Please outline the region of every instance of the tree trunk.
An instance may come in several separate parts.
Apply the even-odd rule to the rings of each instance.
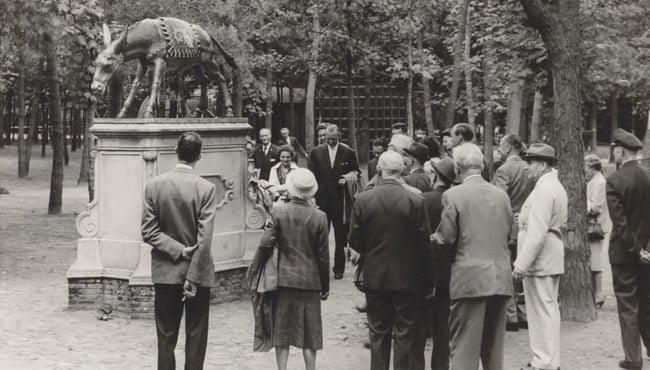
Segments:
[[[465,37],[466,22],[467,18],[469,4],[469,0],[459,0],[460,11],[456,37],[454,45],[454,59],[452,80],[452,84],[448,101],[446,118],[445,127],[450,127],[454,124],[457,96],[460,83],[463,52],[463,41]]]
[[[435,129],[433,121],[433,111],[431,105],[431,90],[429,80],[424,77],[423,74],[421,82],[423,93],[423,100],[425,121],[428,134],[433,135]],[[420,32],[418,39],[418,47],[421,53],[423,50],[423,36]]]
[[[361,122],[360,133],[357,151],[358,158],[361,163],[367,163],[370,149],[370,139],[369,135],[370,125],[371,100],[372,92],[372,70],[368,64],[363,71],[365,76],[364,91],[365,100],[364,98],[363,116]]]
[[[26,159],[27,173],[29,173],[31,157],[32,153],[32,144],[34,143],[37,136],[37,130],[40,119],[41,110],[40,105],[41,101],[42,79],[40,78],[34,78],[34,93],[32,98],[28,140],[26,144]]]
[[[67,137],[68,135],[68,124],[67,126],[68,118],[67,120],[68,115],[64,112],[68,111],[64,109],[63,111],[64,113],[64,118],[62,123],[63,135],[63,146],[64,160],[64,164],[66,167],[69,166],[69,162],[68,141]],[[66,103],[64,101],[63,106],[65,107]]]
[[[646,158],[650,158],[650,109],[648,109],[648,125],[646,128],[645,136],[645,140],[643,144],[643,154],[644,152]]]
[[[347,14],[346,28],[349,39],[346,52],[346,77],[347,81],[348,109],[348,143],[353,149],[357,150],[357,131],[356,124],[355,99],[353,75],[352,45],[350,44],[352,37],[351,0],[346,0]]]
[[[315,92],[317,77],[315,66],[319,57],[320,37],[319,1],[315,1],[313,6],[312,17],[312,37],[313,35],[311,54],[311,61],[309,64],[309,70],[305,104],[305,138],[306,150],[309,152],[315,143],[314,129],[315,130],[314,110]]]
[[[90,171],[90,155],[93,144],[93,140],[90,133],[90,127],[92,126],[94,115],[94,103],[91,98],[87,102],[86,114],[83,126],[83,138],[81,162],[80,171],[77,183],[79,185],[86,183],[88,184],[89,197],[89,201],[92,201],[93,197],[93,193],[90,184],[89,180],[91,176]]]
[[[590,144],[592,153],[597,153],[597,105],[595,102],[590,104],[590,127],[592,135],[591,136],[591,142]]]
[[[4,146],[4,142],[3,137],[4,133],[5,115],[6,102],[8,99],[8,95],[4,95],[6,94],[0,92],[0,149],[5,147]]]
[[[541,117],[543,105],[543,94],[539,90],[535,90],[533,109],[531,123],[530,139],[529,142],[537,142],[540,138],[540,131]]]
[[[273,101],[273,95],[272,91],[273,87],[273,70],[269,67],[266,74],[266,105],[265,124],[265,128],[272,130],[272,123]]]
[[[52,126],[52,140],[53,156],[48,210],[48,214],[60,214],[62,209],[63,173],[63,161],[64,157],[63,144],[63,123],[61,111],[61,101],[58,78],[58,64],[55,45],[51,34],[46,31],[43,35],[45,50],[47,61],[47,76],[50,93],[50,103]]]
[[[494,130],[493,117],[494,103],[492,99],[495,83],[495,72],[496,58],[493,39],[488,38],[485,45],[483,63],[483,94],[485,103],[484,106],[484,153],[490,172],[491,178],[494,166],[493,145],[494,147]],[[493,0],[488,0],[488,7],[494,6]]]
[[[476,112],[474,108],[474,97],[472,81],[471,49],[471,15],[470,10],[468,8],[467,13],[464,52],[464,64],[466,88],[467,108],[468,123],[476,133],[476,127],[475,122]]]
[[[579,15],[580,0],[567,0],[556,2],[548,2],[541,0],[520,0],[531,23],[540,32],[548,53],[553,82],[553,97],[554,101],[553,118],[554,143],[559,159],[559,178],[565,188],[569,198],[568,211],[568,221],[564,237],[565,253],[565,272],[560,283],[561,311],[563,319],[585,322],[596,320],[596,313],[592,287],[589,257],[590,251],[586,235],[586,185],[583,168],[584,164],[582,137],[580,74],[580,53],[581,49]]]
[[[233,88],[232,105],[233,113],[235,117],[243,117],[243,84],[242,79],[241,72],[238,68],[233,74]]]
[[[615,92],[611,98],[611,110],[610,143],[614,142],[614,138],[615,132],[618,127],[618,97]],[[613,149],[610,145],[609,163],[614,163]]]
[[[412,47],[412,42],[411,35],[412,27],[410,31],[409,29],[407,40],[407,50],[408,70],[407,91],[406,102],[407,124],[407,128],[409,136],[413,137],[414,133],[413,110],[413,106],[412,102],[413,98],[413,75],[412,68],[413,64]],[[409,25],[410,27],[411,16],[411,0],[408,0],[407,4],[408,8],[408,17]]]
[[[295,107],[294,90],[293,85],[289,85],[289,110],[288,114],[287,125],[291,133],[293,131],[295,136]]]
[[[43,159],[46,155],[46,146],[49,140],[49,108],[44,108],[43,110],[41,128],[41,156]]]
[[[510,85],[510,92],[506,123],[506,134],[520,134],[521,118],[521,113],[523,100],[523,96],[525,84],[525,80],[516,76],[516,80],[512,81]]]
[[[22,178],[27,176],[28,173],[26,161],[25,140],[25,65],[24,48],[18,48],[18,74],[15,87],[16,93],[17,116],[18,130],[18,144],[17,148],[18,154],[18,177]]]

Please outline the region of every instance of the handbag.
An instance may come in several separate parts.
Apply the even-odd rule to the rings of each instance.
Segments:
[[[587,236],[589,241],[594,241],[603,240],[605,236],[604,232],[601,225],[595,216],[588,216],[587,220],[588,220]]]
[[[257,286],[257,292],[260,293],[272,291],[276,291],[278,288],[278,255],[279,251],[276,245],[272,250],[271,256],[269,256],[264,265],[261,271]]]

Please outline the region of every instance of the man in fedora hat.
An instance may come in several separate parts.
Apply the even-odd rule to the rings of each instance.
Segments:
[[[513,217],[516,220],[519,213],[524,202],[534,187],[534,183],[528,176],[525,171],[525,162],[521,159],[520,155],[523,145],[521,139],[515,134],[510,134],[503,137],[497,150],[504,162],[496,171],[492,182],[498,188],[504,191],[510,199]],[[511,331],[517,331],[520,327],[526,327],[527,323],[525,308],[525,303],[523,300],[523,290],[520,285],[515,283],[513,297],[508,303],[506,314],[506,330]],[[509,246],[511,254],[511,262],[514,262],[517,254],[517,223],[515,221],[511,230],[509,241]]]
[[[433,252],[435,256],[433,260],[434,266],[433,282],[434,290],[430,301],[433,347],[431,357],[431,370],[447,370],[449,366],[449,321],[450,303],[449,286],[452,257],[448,248],[434,246]],[[432,165],[434,176],[433,190],[423,193],[429,227],[431,232],[436,230],[440,222],[442,210],[442,196],[455,182],[455,175],[453,161],[449,156]]]
[[[558,369],[560,365],[560,316],[558,298],[560,277],[564,272],[564,255],[563,230],[567,222],[568,200],[566,192],[558,177],[557,171],[552,167],[557,161],[554,148],[547,144],[537,143],[531,145],[523,158],[527,163],[525,167],[527,174],[535,183],[534,188],[522,206],[518,220],[519,233],[518,238],[518,255],[514,262],[513,277],[517,280],[523,280],[523,284],[528,320],[529,339],[533,357],[530,363],[532,369]]]
[[[424,370],[424,343],[421,319],[424,292],[429,289],[426,279],[430,267],[425,210],[422,196],[406,190],[399,180],[404,166],[402,155],[390,150],[380,156],[378,168],[382,176],[382,182],[371,189],[360,193],[354,202],[349,235],[350,247],[359,253],[364,260],[363,281],[366,289],[367,311],[371,356],[370,369],[389,369],[391,353],[391,343],[394,342],[393,369]]]
[[[404,149],[405,155],[406,155],[412,158],[412,163],[408,174],[403,179],[407,184],[416,188],[422,192],[426,192],[432,190],[432,180],[423,168],[424,163],[428,161],[429,157],[429,150],[427,146],[418,142],[414,142],[409,147]]]
[[[641,338],[650,357],[650,226],[650,174],[636,160],[637,154],[643,147],[642,142],[633,134],[622,129],[616,129],[613,152],[616,162],[620,167],[617,171],[607,178],[606,187],[607,204],[613,226],[610,236],[609,258],[612,269],[614,290],[617,301],[623,348],[625,357],[618,365],[623,369],[642,369],[642,353]]]

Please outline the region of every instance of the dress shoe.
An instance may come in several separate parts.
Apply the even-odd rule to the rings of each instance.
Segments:
[[[507,322],[506,325],[506,331],[513,332],[517,332],[519,329],[519,323],[515,322]]]
[[[367,311],[367,303],[363,303],[365,304],[362,304],[355,306],[358,312],[362,313],[366,313]]]
[[[343,273],[334,273],[334,279],[339,280],[343,278]]]
[[[635,370],[642,370],[642,362],[636,362],[625,360],[621,360],[623,361],[619,361],[619,367],[624,369]]]

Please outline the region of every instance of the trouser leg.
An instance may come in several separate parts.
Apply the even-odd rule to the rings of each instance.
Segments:
[[[481,347],[481,359],[484,370],[503,370],[505,326],[506,319],[505,308],[510,297],[504,296],[493,296],[488,298],[486,308]]]
[[[346,261],[345,254],[345,249],[347,242],[348,225],[343,223],[343,212],[342,208],[335,205],[331,205],[325,210],[328,220],[328,226],[330,223],[334,230],[335,246],[333,272],[344,274]]]
[[[423,305],[422,297],[419,293],[405,292],[392,292],[394,313],[393,318],[393,324],[395,337],[394,346],[394,358],[393,369],[418,370],[424,370],[424,332],[421,325],[422,319],[421,313]]]
[[[369,330],[369,338],[371,355],[370,370],[388,370],[390,366],[390,356],[392,336],[392,331],[393,321],[392,323],[393,310],[391,299],[387,292],[383,291],[370,290],[366,292],[366,299],[368,304],[367,311],[367,318]]]
[[[484,324],[487,298],[482,297],[480,298],[470,298],[454,300],[451,301],[449,322],[450,332],[451,370],[465,370],[478,369],[479,361],[481,350],[482,332]]]
[[[613,264],[612,269],[613,283],[617,304],[620,328],[623,348],[626,360],[636,363],[640,363],[642,359],[639,322],[639,296],[638,291],[639,271],[636,264]]]
[[[183,310],[182,293],[182,286],[169,284],[155,284],[154,310],[156,326],[158,351],[157,364],[159,370],[174,370],[176,366],[174,351],[178,338],[180,322]]]
[[[449,345],[449,335],[450,337],[449,326],[450,302],[449,289],[437,289],[436,294],[431,303],[432,307],[432,337],[433,347],[431,357],[431,370],[448,370],[450,354]]]
[[[639,322],[640,334],[648,356],[650,357],[650,265],[639,265]]]
[[[203,366],[206,352],[208,335],[209,310],[210,288],[198,288],[197,294],[194,298],[186,300],[185,304],[186,310],[186,341],[185,352],[186,356],[185,365],[185,370],[194,370],[203,369]]]
[[[559,276],[543,276],[541,277],[526,277],[523,279],[524,291],[526,298],[528,313],[528,326],[530,345],[533,353],[532,366],[542,369],[557,369],[560,365],[560,316],[558,300],[559,284]]]

